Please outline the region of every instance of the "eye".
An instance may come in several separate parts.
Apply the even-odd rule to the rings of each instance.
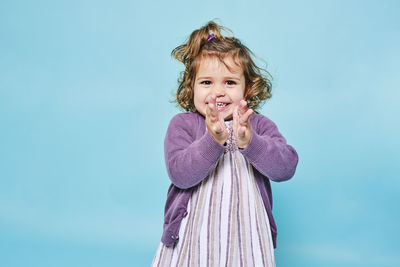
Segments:
[[[211,81],[205,80],[206,81],[202,81],[201,84],[210,85],[211,83]]]
[[[237,83],[235,81],[229,80],[227,81],[228,85],[234,85]]]

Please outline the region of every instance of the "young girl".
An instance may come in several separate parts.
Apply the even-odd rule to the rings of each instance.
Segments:
[[[172,52],[173,56],[186,66],[180,81],[175,100],[188,112],[175,115],[170,122],[165,139],[165,158],[168,174],[172,183],[169,188],[165,207],[163,233],[159,246],[153,260],[152,266],[275,266],[274,253],[277,232],[272,213],[272,197],[270,180],[277,182],[288,180],[294,175],[298,160],[298,156],[294,148],[286,143],[285,139],[279,132],[276,125],[268,118],[256,112],[262,102],[270,97],[271,85],[269,79],[261,74],[260,69],[254,63],[250,55],[251,51],[234,37],[226,37],[221,34],[221,30],[230,30],[211,21],[206,25],[190,34],[188,42],[175,48]]]

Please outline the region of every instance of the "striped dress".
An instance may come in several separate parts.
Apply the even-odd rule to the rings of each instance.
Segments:
[[[252,167],[246,158],[238,151],[232,131],[232,121],[226,121],[226,125],[230,135],[225,153],[220,158],[214,170],[193,191],[187,207],[188,215],[182,219],[179,234],[180,239],[175,245],[168,247],[161,242],[158,247],[152,263],[152,267],[177,266],[202,266],[206,267],[221,266],[275,266],[274,251],[268,217],[254,177]]]

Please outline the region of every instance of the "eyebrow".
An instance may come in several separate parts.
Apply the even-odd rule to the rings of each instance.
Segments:
[[[223,78],[226,79],[239,80],[240,82],[240,78],[239,77],[227,76]],[[201,76],[203,77],[199,77],[195,80],[206,79],[212,79],[212,77],[210,76]]]

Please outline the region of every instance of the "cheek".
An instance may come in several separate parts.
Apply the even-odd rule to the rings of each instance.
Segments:
[[[201,111],[203,108],[205,102],[205,98],[201,93],[197,92],[195,92],[193,98],[194,103],[195,107],[198,111]]]
[[[202,92],[195,92],[194,95],[194,101],[199,104],[202,103],[204,103],[205,102],[206,94],[205,94]]]
[[[232,97],[235,99],[232,99],[236,102],[239,102],[240,100],[245,99],[244,93],[241,91],[239,92],[238,92]]]
[[[247,90],[245,89],[244,88],[241,92],[240,96],[242,100],[243,99],[246,100],[246,98]]]

